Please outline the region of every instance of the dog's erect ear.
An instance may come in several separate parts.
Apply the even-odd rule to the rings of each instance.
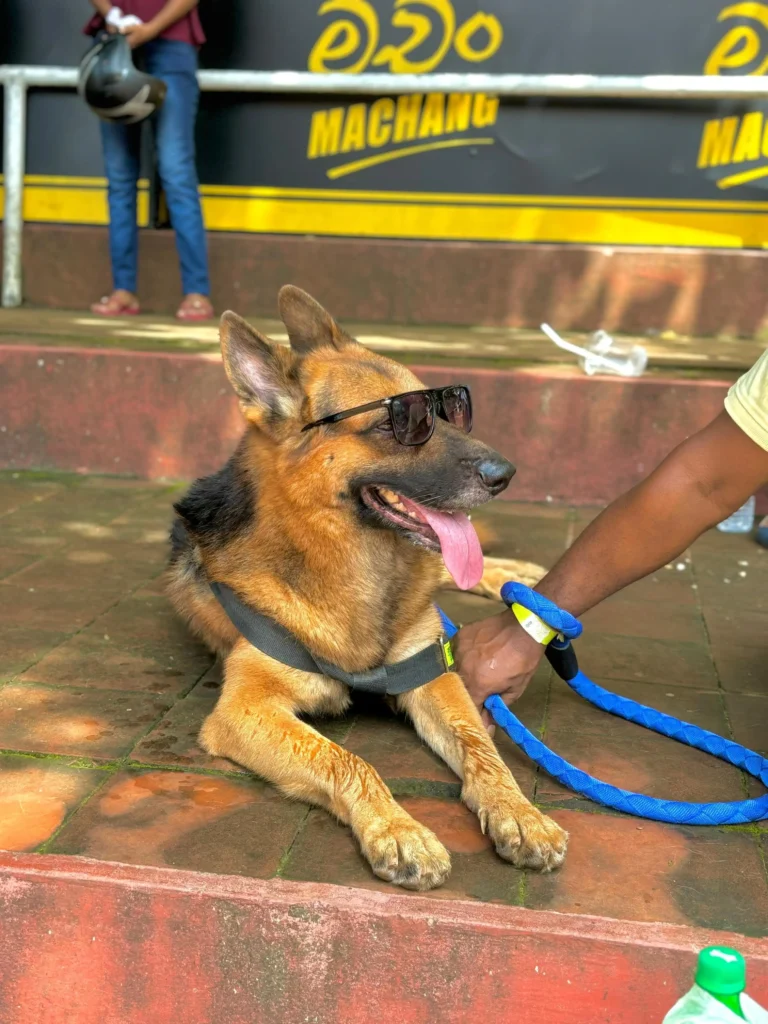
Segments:
[[[287,329],[292,349],[302,355],[320,346],[329,346],[340,349],[355,342],[343,332],[330,314],[315,300],[300,288],[292,285],[285,285],[279,292],[278,300],[280,315]]]
[[[220,323],[220,339],[225,370],[229,380],[240,401],[247,418],[256,422],[265,415],[286,418],[296,414],[300,403],[300,396],[291,374],[292,357],[289,350],[271,342],[235,313],[228,311],[222,315]]]

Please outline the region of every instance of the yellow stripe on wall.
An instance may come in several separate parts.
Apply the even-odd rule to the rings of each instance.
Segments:
[[[203,185],[200,190],[202,195],[246,198],[271,199],[287,198],[302,199],[370,200],[378,202],[404,202],[466,204],[517,205],[595,207],[649,208],[668,209],[727,210],[768,213],[768,198],[763,202],[717,199],[711,200],[630,198],[626,197],[518,195],[486,193],[481,194],[461,193],[435,193],[392,191],[352,190],[348,189],[286,188],[263,186]]]
[[[695,247],[768,248],[768,203],[707,200],[655,200],[638,198],[538,196],[498,196],[428,193],[381,193],[351,190],[256,188],[236,186],[202,186],[201,193],[206,227],[214,231],[415,239]],[[29,222],[104,225],[108,223],[105,179],[29,176],[25,182],[24,215]],[[149,224],[149,184],[142,180],[139,192],[138,221],[141,226]]]
[[[105,225],[109,223],[106,183],[106,178],[70,178],[58,176],[45,176],[31,175],[25,177],[23,209],[24,220],[30,222],[79,224],[84,225]],[[141,178],[138,183],[137,204],[137,222],[140,227],[147,227],[149,223],[149,181]],[[4,189],[0,186],[0,219],[4,214]]]
[[[479,205],[374,203],[368,202],[224,199],[204,195],[202,201],[206,225],[210,230],[413,239],[568,243],[577,244],[760,248],[768,244],[768,224],[764,218],[743,213],[695,211],[548,208],[539,206],[501,207]]]

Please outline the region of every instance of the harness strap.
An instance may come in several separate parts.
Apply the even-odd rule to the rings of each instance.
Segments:
[[[449,640],[444,637],[412,656],[394,664],[383,665],[365,672],[351,673],[312,654],[293,634],[271,618],[244,604],[226,584],[215,582],[209,584],[213,593],[237,630],[253,646],[274,660],[298,670],[326,675],[352,688],[381,695],[395,695],[404,693],[426,684],[453,669],[453,658]]]

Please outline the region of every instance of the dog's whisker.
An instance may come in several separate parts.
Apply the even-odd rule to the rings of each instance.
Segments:
[[[439,496],[430,492],[418,492],[407,496],[412,500],[427,505],[435,502],[439,500]]]

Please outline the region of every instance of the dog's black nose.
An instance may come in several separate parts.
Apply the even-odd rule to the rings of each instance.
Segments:
[[[516,471],[515,466],[498,454],[484,459],[477,465],[477,472],[486,488],[493,493],[497,493],[503,490],[509,483]]]

